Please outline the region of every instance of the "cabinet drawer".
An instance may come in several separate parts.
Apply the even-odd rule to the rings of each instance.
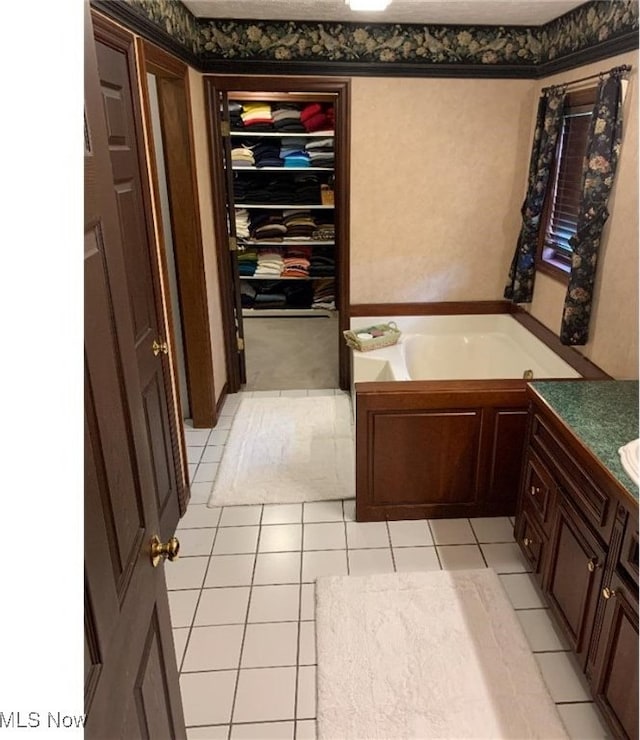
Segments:
[[[549,500],[551,495],[552,481],[551,476],[544,465],[536,454],[531,449],[527,458],[523,496],[523,506],[527,506],[536,513],[539,518],[540,522],[546,522],[548,517],[549,507]]]
[[[544,555],[546,551],[546,543],[547,539],[537,522],[537,515],[532,510],[533,503],[527,501],[521,510],[516,523],[516,539],[522,551],[539,583],[541,583],[544,566]]]
[[[565,495],[570,497],[573,504],[606,542],[609,542],[614,520],[615,508],[611,504],[608,496],[596,486],[586,473],[580,468],[574,457],[550,429],[540,415],[535,414],[532,422],[531,437],[532,445],[549,470],[552,475],[561,486]]]

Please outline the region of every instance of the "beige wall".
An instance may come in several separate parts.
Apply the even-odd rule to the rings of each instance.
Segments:
[[[530,122],[537,84],[529,80],[354,78],[352,84],[351,185],[351,303],[474,300],[501,299],[520,224],[520,207],[524,197],[530,147]]]
[[[569,81],[625,63],[633,65],[624,105],[624,126],[622,146],[614,188],[608,206],[610,217],[604,229],[596,278],[589,343],[577,349],[612,376],[618,378],[638,378],[638,243],[638,53],[629,53],[545,79],[536,84],[536,96],[540,87],[554,82]],[[530,309],[532,314],[556,333],[559,333],[566,288],[564,285],[540,273],[536,278],[533,302]],[[532,136],[535,115],[533,111],[530,131]]]
[[[210,163],[204,90],[202,75],[189,67],[189,81],[191,101],[198,191],[207,291],[216,399],[220,399],[220,394],[227,380],[227,375],[220,301],[219,281],[214,230],[212,192],[209,163]]]

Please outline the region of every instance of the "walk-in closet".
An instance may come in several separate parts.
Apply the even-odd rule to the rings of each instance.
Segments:
[[[210,128],[217,246],[231,390],[274,390],[302,388],[334,388],[345,383],[346,373],[341,334],[346,318],[348,275],[348,81],[339,80],[243,77],[208,77]]]

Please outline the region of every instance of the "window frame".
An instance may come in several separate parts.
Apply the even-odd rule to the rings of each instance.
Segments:
[[[557,142],[546,194],[541,215],[535,259],[536,269],[563,283],[568,284],[571,268],[571,258],[545,246],[545,240],[550,223],[554,204],[554,198],[562,145],[562,133],[565,123],[565,115],[580,108],[589,106],[593,112],[597,98],[597,87],[593,86],[582,90],[567,93],[564,104],[565,108],[563,115],[562,129]]]

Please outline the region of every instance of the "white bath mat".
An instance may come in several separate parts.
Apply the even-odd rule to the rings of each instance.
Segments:
[[[316,612],[318,663],[318,735],[320,740],[437,738],[442,739],[501,738],[550,740],[567,736],[518,621],[499,580],[493,569],[449,571],[318,578],[316,592]]]
[[[243,398],[235,415],[208,506],[267,503],[292,503],[351,498],[355,496],[354,449],[349,396],[342,394],[336,396]]]

